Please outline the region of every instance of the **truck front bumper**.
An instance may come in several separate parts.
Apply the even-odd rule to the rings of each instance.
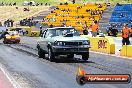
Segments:
[[[89,50],[90,46],[88,45],[84,45],[82,46],[73,46],[75,47],[71,46],[53,46],[52,48],[52,52],[60,54],[78,54],[89,53]]]

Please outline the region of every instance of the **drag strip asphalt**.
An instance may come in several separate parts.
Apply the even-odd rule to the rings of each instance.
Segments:
[[[26,37],[22,37],[22,39],[21,44],[9,44],[3,45],[5,44],[0,43],[0,62],[3,66],[22,88],[69,88],[132,88],[132,83],[128,84],[90,84],[82,86],[78,85],[76,82],[76,75],[78,66],[82,66],[86,71],[89,74],[130,74],[132,77],[132,60],[130,59],[108,55],[91,52],[90,53],[90,57],[88,61],[84,61],[80,59],[81,57],[82,56],[77,56],[76,54],[74,59],[68,59],[65,57],[57,57],[56,61],[55,62],[51,62],[45,58],[38,58],[36,46],[37,41],[35,41],[39,38]]]

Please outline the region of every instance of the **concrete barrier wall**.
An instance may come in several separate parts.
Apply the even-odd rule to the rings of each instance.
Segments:
[[[113,39],[108,37],[92,37],[85,35],[80,35],[87,38],[91,41],[90,42],[91,48],[90,49],[91,51],[95,51],[105,53],[111,54],[115,54],[115,43]]]
[[[132,45],[123,45],[120,53],[122,57],[123,56],[132,57]]]
[[[37,37],[41,34],[40,33],[39,31],[31,31],[30,35],[28,36],[33,37]]]
[[[26,32],[26,36],[30,36],[28,35],[31,34],[31,30],[33,29],[30,28],[25,28]]]

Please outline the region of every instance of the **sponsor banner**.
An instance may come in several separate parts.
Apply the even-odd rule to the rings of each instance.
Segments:
[[[76,80],[79,85],[83,85],[87,83],[89,84],[89,83],[93,84],[97,83],[95,84],[101,84],[99,83],[103,84],[101,83],[106,84],[104,83],[109,84],[127,84],[131,82],[131,76],[128,74],[86,74],[85,70],[79,67],[78,70],[78,72],[76,76]]]

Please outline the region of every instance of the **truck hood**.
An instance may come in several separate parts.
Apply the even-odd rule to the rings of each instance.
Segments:
[[[83,41],[84,39],[84,41],[89,39],[79,36],[68,37],[60,36],[56,36],[51,38],[55,41]]]

